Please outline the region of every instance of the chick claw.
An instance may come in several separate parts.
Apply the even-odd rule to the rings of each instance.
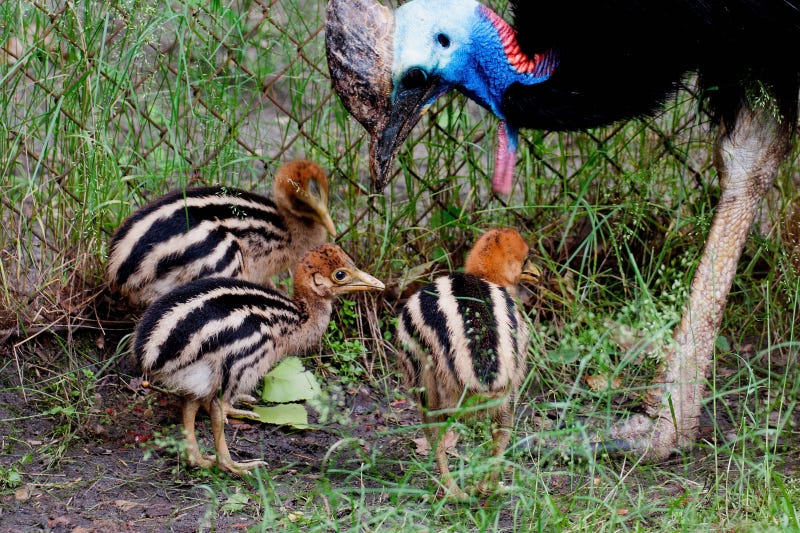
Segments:
[[[219,458],[218,465],[219,468],[240,476],[247,476],[251,475],[253,470],[261,466],[267,466],[267,462],[260,460],[254,460],[239,462],[233,461],[230,457],[226,458]]]

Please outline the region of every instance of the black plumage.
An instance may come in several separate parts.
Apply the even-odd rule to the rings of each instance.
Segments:
[[[513,84],[504,95],[502,107],[510,121],[520,127],[553,130],[570,130],[590,128],[656,112],[678,87],[687,73],[699,73],[699,89],[714,117],[735,124],[739,107],[760,98],[771,98],[776,110],[790,126],[796,121],[800,66],[800,55],[790,52],[800,46],[800,9],[795,2],[783,0],[675,0],[667,2],[641,0],[571,1],[532,2],[523,0],[511,0],[509,5],[520,48],[528,56],[552,50],[558,55],[558,64],[549,80],[528,86]]]

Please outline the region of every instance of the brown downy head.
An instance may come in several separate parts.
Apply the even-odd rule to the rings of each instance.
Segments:
[[[519,232],[511,228],[496,228],[488,231],[479,237],[468,255],[465,266],[465,272],[479,277],[485,280],[503,287],[513,287],[521,281],[537,281],[539,273],[538,268],[528,258],[529,248]]]
[[[346,293],[371,290],[383,291],[384,287],[383,283],[369,274],[358,269],[351,258],[337,245],[327,243],[311,249],[299,262],[294,271],[294,291],[295,297],[307,298],[312,297],[331,299]]]
[[[281,166],[276,173],[274,187],[275,202],[283,210],[290,212],[296,217],[311,220],[324,226],[331,236],[336,237],[336,229],[328,210],[328,181],[324,170],[318,164],[305,160],[296,160]]]

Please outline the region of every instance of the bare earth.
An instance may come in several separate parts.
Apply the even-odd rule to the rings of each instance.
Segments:
[[[53,465],[47,464],[60,440],[52,437],[66,421],[66,414],[42,415],[46,408],[41,395],[30,390],[24,396],[13,355],[4,349],[6,363],[0,374],[0,428],[3,452],[0,462],[4,475],[12,468],[20,470],[22,482],[12,490],[5,486],[0,502],[0,532],[35,531],[69,532],[113,531],[193,531],[214,529],[224,531],[246,530],[260,524],[252,505],[239,510],[232,504],[226,507],[227,496],[212,490],[214,479],[226,481],[227,473],[186,470],[175,452],[157,445],[160,440],[180,439],[180,399],[173,395],[139,388],[134,370],[113,367],[96,382],[91,413],[69,417],[73,425],[80,419],[74,438],[64,439],[68,447]],[[387,435],[376,437],[390,423],[411,424],[418,418],[412,405],[402,401],[391,407],[368,385],[342,392],[342,407],[353,422],[346,425],[327,423],[324,430],[294,430],[232,419],[225,430],[234,458],[241,460],[261,458],[268,463],[267,472],[276,491],[281,494],[282,507],[288,514],[297,505],[292,496],[310,490],[318,480],[323,461],[328,469],[357,469],[367,448],[380,448],[380,454],[409,453],[409,440]],[[204,415],[198,417],[198,437],[207,450],[212,451],[209,419]],[[24,381],[39,373],[37,389],[48,371],[26,366]]]
[[[140,388],[136,370],[119,360],[100,373],[105,357],[101,349],[92,366],[99,373],[89,400],[74,402],[85,407],[81,413],[52,412],[58,396],[75,389],[64,388],[64,352],[53,339],[42,338],[13,351],[11,341],[1,348],[5,365],[0,368],[0,428],[3,452],[0,458],[0,532],[37,531],[84,533],[114,531],[218,531],[258,530],[267,511],[251,501],[237,502],[234,494],[242,485],[238,479],[217,471],[187,470],[170,444],[180,441],[180,399],[170,394]],[[280,520],[290,520],[293,512],[302,513],[308,502],[304,498],[322,483],[357,483],[352,477],[370,456],[381,458],[378,479],[402,478],[402,468],[415,453],[412,438],[422,435],[419,430],[396,431],[419,422],[415,407],[407,401],[387,399],[385,392],[366,385],[343,388],[335,408],[344,423],[326,423],[322,429],[301,431],[231,419],[225,431],[235,460],[262,458],[269,466],[262,470],[270,479],[248,481],[251,494],[264,490],[281,515]],[[677,479],[694,479],[700,487],[713,478],[716,458],[707,445],[658,466],[664,471],[678,474],[654,480],[652,474],[642,482],[655,497],[679,498],[686,488]],[[739,409],[729,400],[726,409],[718,408],[716,422],[706,416],[698,438],[706,443],[736,437],[736,422],[728,418]],[[547,477],[550,490],[567,498],[585,481],[559,473],[556,467]],[[207,450],[211,450],[209,419],[204,415],[198,418],[198,437]],[[518,421],[531,424],[530,402],[519,402]],[[409,481],[424,491],[431,489],[430,480],[419,474]],[[731,373],[720,365],[717,372],[722,379]],[[799,414],[792,414],[788,423],[796,425]],[[92,345],[92,339],[82,339],[83,345]],[[383,497],[375,490],[376,503]],[[783,443],[790,449],[798,443]],[[789,463],[781,469],[794,469]]]

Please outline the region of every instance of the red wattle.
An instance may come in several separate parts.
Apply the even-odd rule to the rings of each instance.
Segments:
[[[492,182],[493,191],[498,194],[506,195],[510,194],[512,188],[514,172],[516,160],[516,152],[509,149],[505,122],[500,122],[498,129],[498,137],[495,167]]]

